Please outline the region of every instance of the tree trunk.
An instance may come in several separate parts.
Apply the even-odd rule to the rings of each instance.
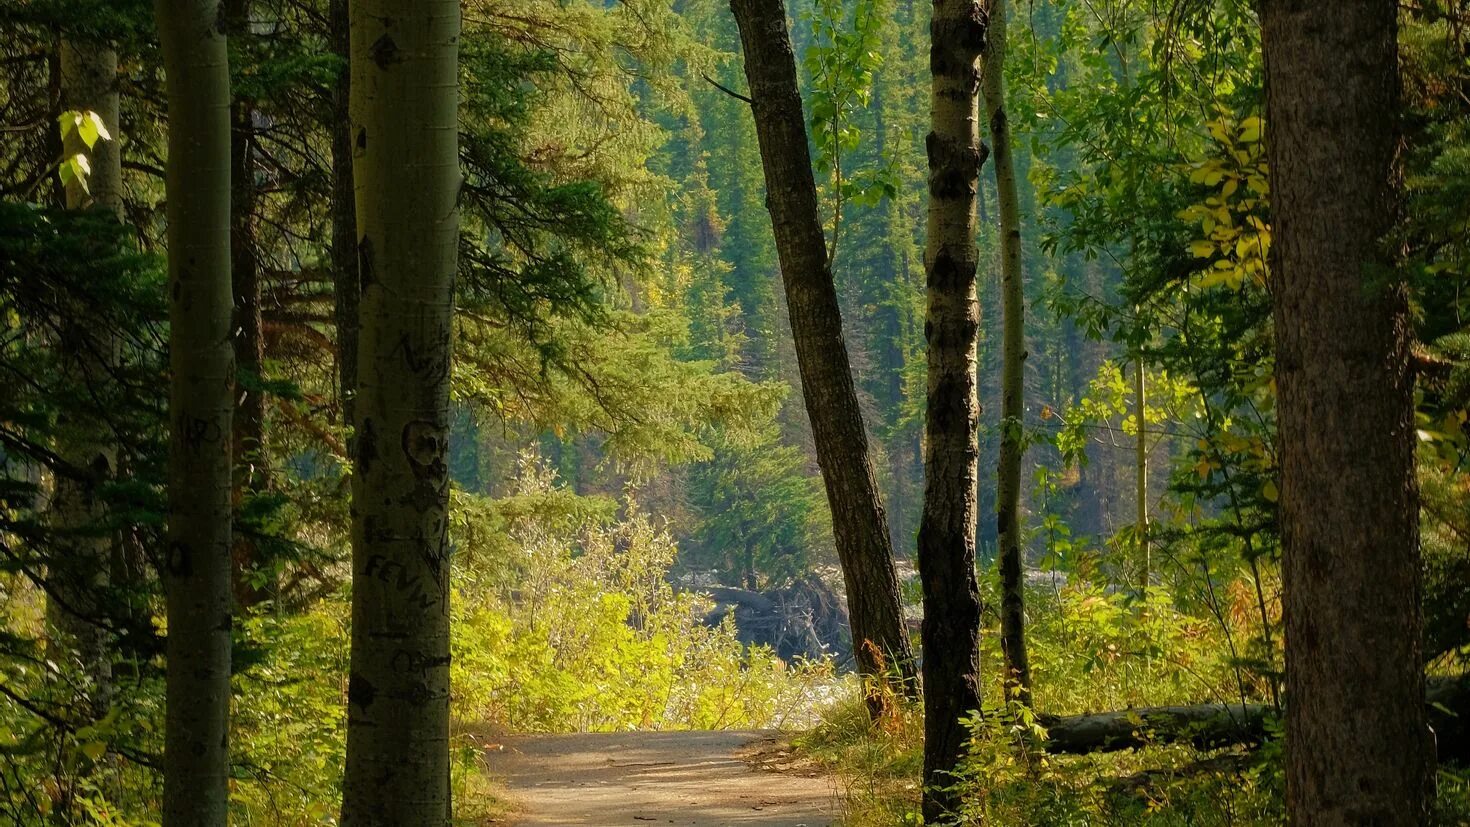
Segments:
[[[1287,780],[1288,818],[1296,825],[1414,825],[1426,823],[1433,762],[1425,716],[1420,650],[1421,623],[1414,409],[1407,294],[1389,239],[1399,204],[1398,144],[1397,7],[1391,0],[1346,0],[1336,3],[1268,0],[1262,4],[1274,236],[1274,314],[1281,470],[1280,497],[1285,595]]]
[[[937,823],[956,812],[960,796],[946,789],[954,784],[953,772],[964,754],[967,732],[961,718],[980,707],[978,643],[980,608],[975,568],[978,456],[975,364],[980,312],[977,296],[976,204],[980,169],[984,159],[977,128],[978,60],[986,44],[987,19],[977,0],[935,0],[931,25],[931,131],[927,137],[929,200],[926,256],[927,288],[926,336],[928,361],[924,506],[918,538],[918,559],[924,602],[922,638],[925,718],[923,817],[927,823]]]
[[[461,12],[456,0],[355,0],[351,8],[351,101],[362,322],[353,483],[353,589],[347,751],[342,818],[343,827],[370,825],[446,825],[450,822],[449,721],[449,577],[447,444],[453,288],[458,246],[458,42]]]
[[[1007,695],[1029,706],[1031,702],[1031,676],[1025,638],[1024,591],[1020,509],[1022,460],[1025,452],[1024,423],[1024,367],[1027,356],[1024,324],[1025,304],[1018,189],[1005,104],[1006,0],[992,0],[988,17],[988,46],[983,59],[982,84],[988,122],[1000,217],[1003,327],[1002,336],[1001,436],[997,502],[997,531],[1001,588],[1001,643],[1007,670]]]
[[[338,377],[341,422],[350,425],[355,422],[354,401],[357,392],[359,305],[361,288],[358,275],[357,231],[355,215],[350,108],[350,73],[349,64],[350,40],[348,0],[329,0],[329,21],[332,49],[342,62],[334,85],[332,103],[333,119],[330,125],[332,190],[331,203],[331,257],[333,271]]]
[[[1139,594],[1143,601],[1142,606],[1147,606],[1147,591],[1151,577],[1151,553],[1149,537],[1149,509],[1148,452],[1146,425],[1146,376],[1141,349],[1135,358],[1134,397],[1135,419],[1137,431],[1135,441],[1135,486],[1136,508],[1135,526],[1136,540],[1141,568],[1141,576],[1139,582]]]
[[[827,258],[792,47],[782,0],[732,0],[731,7],[739,28],[772,221],[806,407],[833,520],[834,539],[845,578],[855,655],[860,674],[873,679],[897,673],[905,691],[913,691],[913,660],[905,628],[891,543],[852,376],[833,277]]]
[[[266,436],[266,399],[262,388],[265,347],[262,320],[260,273],[255,233],[256,191],[253,154],[254,101],[238,97],[231,104],[231,271],[234,307],[233,340],[237,376],[244,380],[236,395],[236,407],[232,424],[232,448],[235,465],[232,488],[232,504],[237,513],[249,498],[262,493],[270,486]],[[259,585],[261,561],[257,544],[253,538],[238,533],[232,540],[232,589],[238,610],[251,608],[267,597],[270,590]],[[249,37],[251,0],[224,0],[228,31],[232,36]]]
[[[52,629],[72,647],[92,682],[91,702],[99,715],[109,702],[111,683],[111,654],[101,616],[104,593],[108,587],[113,541],[110,532],[104,532],[106,513],[97,490],[116,475],[117,449],[105,426],[92,419],[91,413],[59,412],[56,454],[86,476],[56,475],[50,517],[59,539],[58,557],[48,571],[54,592],[46,610]],[[63,110],[96,113],[111,136],[87,147],[75,130],[66,136],[63,148],[65,156],[87,155],[91,171],[85,183],[74,179],[65,186],[65,206],[71,210],[94,209],[110,211],[121,221],[123,215],[116,52],[101,44],[65,41],[60,46]],[[59,346],[69,380],[95,397],[108,382],[117,363],[117,339],[107,331],[98,331],[79,309],[58,320]]]
[[[1043,717],[1038,721],[1047,729],[1047,739],[1042,743],[1047,752],[1055,754],[1084,754],[1139,748],[1154,744],[1188,742],[1198,749],[1213,749],[1229,745],[1258,743],[1266,737],[1266,722],[1274,710],[1268,705],[1211,703],[1188,706],[1151,707],[1055,718]]]
[[[227,822],[228,738],[231,648],[231,429],[234,377],[231,341],[229,79],[226,42],[218,0],[158,0],[156,8],[166,77],[168,108],[167,196],[171,371],[168,547],[164,574],[167,596],[167,696],[163,822],[166,827],[222,825]]]

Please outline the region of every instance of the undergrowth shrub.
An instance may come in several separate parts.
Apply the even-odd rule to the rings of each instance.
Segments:
[[[591,508],[575,520],[543,520],[523,513],[506,520],[517,552],[510,566],[480,567],[474,557],[462,561],[463,577],[456,577],[453,667],[454,711],[458,718],[527,732],[777,727],[802,717],[832,693],[832,667],[826,663],[786,664],[766,648],[742,646],[729,619],[713,627],[703,623],[712,606],[700,593],[676,591],[667,576],[679,553],[668,532],[630,498],[622,505],[623,517],[611,518]],[[515,501],[553,501],[559,486],[546,469],[525,465]]]
[[[1247,766],[1216,774],[1192,771],[1201,754],[1187,747],[1152,746],[1138,751],[1081,756],[1047,756],[1040,746],[1045,732],[1023,706],[997,704],[971,719],[970,753],[954,783],[964,791],[966,807],[958,823],[1030,826],[1123,824],[1193,825],[1278,823],[1279,789],[1270,773]],[[1032,589],[1028,597],[1028,631],[1038,708],[1050,714],[1075,714],[1149,704],[1238,699],[1240,682],[1218,627],[1177,610],[1165,589],[1152,589],[1145,607],[1129,596],[1077,581]],[[918,824],[922,754],[922,717],[912,705],[899,706],[888,720],[872,724],[860,699],[836,707],[798,744],[835,772],[847,800],[846,826],[867,827]],[[998,630],[989,627],[982,633],[982,661],[989,698],[1000,698]]]

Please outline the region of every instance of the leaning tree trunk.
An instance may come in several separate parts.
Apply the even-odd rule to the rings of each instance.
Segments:
[[[90,700],[99,715],[109,702],[112,678],[111,657],[101,614],[110,573],[113,543],[111,533],[105,530],[106,512],[98,490],[116,474],[117,446],[94,412],[62,411],[59,415],[56,452],[76,473],[56,475],[49,516],[59,540],[56,558],[48,571],[53,589],[46,611],[53,631],[71,647],[91,681]],[[60,48],[63,110],[96,114],[111,137],[99,139],[89,149],[75,129],[67,133],[62,150],[66,156],[87,155],[91,172],[84,183],[74,178],[65,187],[66,208],[106,210],[122,220],[123,210],[119,133],[119,105],[116,52],[103,44],[64,40]],[[97,330],[84,310],[77,308],[57,320],[60,331],[58,342],[68,380],[90,397],[105,400],[117,361],[117,341],[111,333]]]
[[[904,623],[892,547],[851,372],[834,282],[817,207],[817,197],[785,8],[782,0],[732,0],[731,7],[741,35],[748,83],[767,190],[767,198],[786,295],[805,404],[832,515],[835,542],[845,579],[855,657],[861,675],[879,679],[897,673],[905,691],[913,691],[913,661]],[[870,712],[880,712],[876,696],[870,695]]]
[[[331,235],[330,250],[333,274],[339,400],[341,422],[350,425],[355,422],[354,400],[357,392],[359,306],[360,292],[352,162],[350,103],[351,72],[349,68],[350,38],[348,0],[329,0],[329,24],[332,50],[343,61],[332,88],[332,122],[328,125],[331,137]]]
[[[353,485],[353,588],[347,750],[342,821],[344,827],[371,825],[447,825],[450,819],[449,726],[449,574],[447,445],[453,287],[457,258],[459,173],[457,139],[459,5],[457,0],[355,0],[351,8],[351,99],[362,318]]]
[[[250,498],[260,496],[269,488],[270,476],[266,437],[266,403],[263,381],[265,353],[261,299],[260,271],[256,233],[257,188],[254,178],[254,101],[240,96],[231,102],[231,171],[231,271],[234,299],[233,342],[237,374],[243,386],[238,389],[232,428],[232,449],[235,466],[231,500],[237,514]],[[272,589],[262,586],[264,562],[255,538],[238,533],[233,539],[232,587],[237,608],[249,609],[268,597]],[[230,34],[242,39],[250,36],[251,0],[224,0]]]
[[[978,471],[976,376],[975,364],[980,312],[977,296],[976,201],[983,154],[977,131],[978,60],[986,44],[986,17],[976,0],[935,0],[931,25],[931,131],[927,137],[929,199],[926,255],[927,287],[926,337],[928,356],[924,506],[918,538],[918,560],[924,603],[922,638],[925,722],[923,815],[926,823],[938,823],[956,812],[960,797],[950,789],[968,737],[962,718],[980,707],[978,647],[980,607],[975,568],[976,491]]]
[[[231,430],[234,372],[231,342],[230,211],[230,95],[226,42],[218,0],[157,0],[157,18],[167,86],[168,114],[167,202],[171,372],[168,544],[164,566],[168,627],[163,822],[166,827],[222,825],[227,822],[228,738],[231,649]]]
[[[1420,656],[1421,623],[1414,410],[1407,292],[1390,240],[1399,201],[1398,145],[1397,6],[1392,0],[1345,0],[1335,3],[1269,0],[1263,3],[1275,266],[1273,270],[1285,600],[1287,780],[1288,818],[1296,825],[1414,825],[1427,823],[1433,756],[1424,710],[1425,685]]]
[[[1024,330],[1025,303],[1018,189],[1005,102],[1006,0],[991,0],[988,17],[988,45],[984,55],[982,82],[997,189],[1001,237],[1002,301],[1003,326],[1002,339],[1001,420],[1002,424],[997,497],[997,531],[1001,585],[1001,645],[1007,671],[1007,695],[1029,706],[1032,702],[1031,677],[1025,637],[1024,590],[1020,511],[1021,465],[1025,449],[1024,426],[1024,368],[1027,355]]]

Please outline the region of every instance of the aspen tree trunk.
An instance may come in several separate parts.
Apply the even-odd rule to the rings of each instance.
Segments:
[[[360,285],[358,275],[357,233],[355,215],[350,107],[350,40],[348,0],[328,0],[332,51],[343,61],[333,87],[333,121],[330,125],[332,190],[331,203],[331,258],[333,271],[339,400],[342,423],[352,425],[355,421],[353,404],[357,390],[357,374]]]
[[[982,69],[982,89],[988,123],[1000,218],[1003,328],[1002,332],[1001,435],[997,501],[997,531],[1001,587],[1001,643],[1007,671],[1007,696],[1031,705],[1031,676],[1025,638],[1024,590],[1020,511],[1021,469],[1024,452],[1024,368],[1027,355],[1024,330],[1025,308],[1019,197],[1005,101],[1006,0],[991,0],[988,17],[988,43]]]
[[[947,789],[955,783],[953,773],[964,754],[967,732],[961,718],[981,707],[978,648],[980,606],[975,567],[978,472],[976,362],[980,311],[977,295],[976,203],[983,152],[978,136],[979,58],[986,45],[987,19],[977,0],[934,0],[931,22],[931,131],[927,137],[929,199],[926,255],[927,289],[926,337],[928,364],[924,506],[918,538],[918,561],[924,601],[922,638],[925,721],[923,815],[926,823],[938,823],[957,812],[960,796]]]
[[[1135,530],[1142,571],[1140,581],[1140,594],[1146,607],[1148,589],[1151,577],[1151,553],[1149,537],[1149,511],[1148,452],[1146,425],[1146,378],[1144,361],[1141,352],[1135,359],[1134,395],[1135,401],[1135,417],[1137,432],[1135,443],[1135,477],[1136,513]]]
[[[1434,748],[1426,724],[1418,549],[1418,494],[1414,467],[1415,429],[1407,291],[1390,238],[1400,205],[1397,5],[1391,0],[1344,0],[1334,3],[1268,0],[1262,3],[1273,224],[1273,279],[1280,456],[1280,516],[1283,535],[1288,820],[1295,825],[1418,825],[1427,823]]]
[[[58,455],[83,475],[81,479],[58,473],[55,480],[50,516],[60,538],[60,558],[51,568],[54,594],[46,609],[52,628],[71,644],[93,683],[91,701],[98,714],[108,705],[111,686],[111,656],[101,619],[102,597],[109,584],[113,542],[110,532],[101,532],[107,514],[98,497],[98,488],[116,476],[117,448],[101,424],[77,419],[73,412],[61,411],[56,447]],[[121,221],[123,212],[120,152],[118,148],[119,112],[116,52],[102,44],[63,40],[60,49],[63,110],[96,113],[112,138],[100,139],[89,149],[74,130],[64,139],[63,152],[66,156],[87,155],[91,171],[85,183],[74,179],[65,186],[66,207],[72,210],[93,209],[109,211]],[[117,343],[111,333],[96,330],[85,313],[78,311],[58,320],[61,331],[59,343],[65,369],[73,382],[95,395],[103,392],[117,363]]]
[[[458,42],[461,16],[457,0],[354,0],[351,9],[351,101],[359,258],[362,289],[353,497],[353,591],[347,751],[342,820],[344,827],[371,825],[448,825],[450,820],[449,725],[449,574],[447,445],[453,287],[458,245]]]
[[[770,211],[783,280],[804,397],[833,520],[834,537],[845,580],[854,650],[859,673],[870,678],[882,678],[890,669],[898,673],[905,691],[913,691],[913,659],[905,628],[892,549],[849,362],[836,292],[817,208],[816,190],[784,3],[779,0],[732,0],[731,7],[740,32]],[[870,696],[870,713],[881,712],[877,698]]]
[[[237,376],[249,377],[246,387],[237,387],[236,406],[232,423],[232,449],[235,467],[232,488],[232,505],[238,511],[248,498],[265,492],[270,484],[266,422],[266,399],[259,385],[262,380],[265,351],[262,314],[260,274],[255,227],[257,192],[254,176],[254,101],[238,97],[231,103],[231,270],[234,306],[233,339]],[[257,544],[249,537],[237,535],[232,540],[232,587],[236,607],[247,610],[268,597],[271,590],[258,584],[258,569],[263,565]],[[251,36],[251,0],[224,0],[229,34],[243,38]]]
[[[208,827],[227,823],[228,739],[231,659],[231,439],[234,369],[230,332],[232,298],[230,268],[230,97],[226,42],[218,0],[157,0],[156,11],[166,77],[168,112],[167,200],[171,370],[168,546],[164,568],[168,621],[163,823],[166,827]]]

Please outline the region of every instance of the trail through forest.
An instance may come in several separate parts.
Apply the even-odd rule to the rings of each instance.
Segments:
[[[790,767],[777,739],[769,733],[745,731],[693,732],[684,731],[582,734],[510,737],[493,741],[488,749],[490,774],[503,785],[517,810],[508,822],[515,827],[541,827],[553,825],[682,825],[686,827],[715,827],[719,825],[761,825],[765,827],[827,827],[836,821],[837,805],[835,787],[829,778]]]

